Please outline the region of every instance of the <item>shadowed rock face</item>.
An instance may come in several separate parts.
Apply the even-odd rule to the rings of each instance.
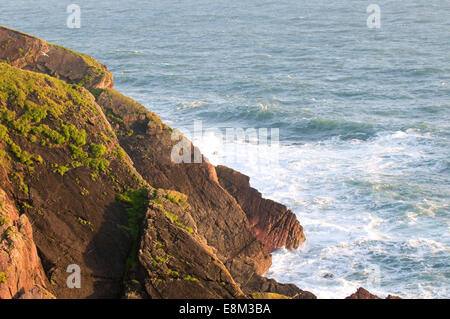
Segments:
[[[167,189],[173,189],[187,195],[187,201],[191,207],[190,220],[193,226],[217,255],[246,294],[256,291],[280,292],[293,297],[312,297],[293,285],[282,285],[261,276],[270,267],[271,261],[270,253],[273,249],[286,245],[290,248],[297,247],[303,239],[302,228],[295,219],[295,215],[281,205],[277,206],[271,201],[266,201],[259,211],[256,207],[251,212],[254,217],[260,214],[272,213],[270,205],[272,205],[277,221],[271,220],[276,226],[263,227],[263,221],[259,222],[261,238],[270,238],[278,244],[264,246],[255,236],[247,215],[233,196],[220,184],[216,172],[216,168],[205,159],[201,164],[176,164],[170,159],[172,148],[180,139],[172,139],[172,131],[165,126],[155,114],[147,112],[144,107],[112,90],[108,89],[100,93],[97,98],[97,103],[102,106],[112,122],[116,118],[121,118],[113,126],[121,144],[130,156],[137,170],[152,186]],[[281,226],[283,220],[288,220],[291,227],[284,228]],[[262,200],[260,194],[254,191],[255,201]],[[194,147],[187,141],[193,153]],[[243,184],[239,188],[247,192]],[[277,236],[284,237],[277,240]],[[264,215],[263,220],[268,220]]]
[[[143,281],[147,294],[153,298],[171,298],[184,299],[193,298],[197,299],[212,298],[233,298],[244,297],[244,295],[222,262],[218,260],[212,248],[208,246],[203,238],[187,227],[179,227],[164,211],[170,207],[171,213],[177,216],[181,216],[180,208],[172,207],[165,202],[163,207],[161,204],[151,204],[144,219],[143,232],[139,252],[139,261],[144,271]]]
[[[291,285],[283,285],[261,276],[271,265],[270,251],[281,246],[296,248],[303,239],[301,229],[294,216],[281,205],[264,200],[245,183],[238,187],[248,195],[240,197],[237,189],[233,196],[219,181],[215,167],[206,160],[199,164],[176,164],[171,161],[171,148],[180,141],[172,138],[173,130],[164,124],[156,115],[134,101],[111,89],[112,77],[105,67],[91,58],[51,44],[19,32],[0,27],[0,69],[0,135],[0,159],[5,172],[1,182],[7,195],[21,211],[24,226],[27,216],[32,220],[34,237],[46,274],[42,275],[38,257],[33,259],[33,277],[51,281],[47,288],[59,298],[114,298],[123,295],[130,298],[240,298],[255,292],[278,293],[297,298],[309,298],[314,296]],[[116,197],[127,189],[147,188],[149,204],[142,213],[142,226],[135,221],[133,230],[128,208],[117,202]],[[68,289],[65,284],[68,264],[78,264],[82,270],[82,289]],[[27,278],[22,298],[42,295]],[[259,207],[248,206],[249,194],[254,194]],[[174,200],[175,195],[183,200]]]
[[[242,266],[248,268],[260,274],[264,273],[270,265],[270,256],[264,253],[260,244],[252,234],[245,214],[232,196],[218,184],[214,166],[205,161],[200,164],[176,164],[172,162],[171,157],[172,147],[179,141],[171,139],[172,132],[153,114],[145,116],[137,114],[133,115],[136,106],[123,98],[116,92],[112,90],[106,90],[99,95],[97,101],[105,110],[105,114],[113,114],[123,119],[123,122],[117,123],[115,127],[120,142],[131,158],[138,172],[155,187],[175,190],[187,195],[188,201],[192,208],[192,218],[196,223],[199,233],[203,235],[210,246],[215,248],[218,256],[223,262],[237,268],[237,275],[242,273]],[[118,133],[134,131],[132,135]],[[242,258],[246,258],[246,263],[238,263]]]
[[[1,181],[8,195],[21,210],[21,214],[29,218],[33,226],[33,236],[47,276],[50,282],[49,290],[58,297],[72,298],[103,297],[115,298],[121,295],[122,280],[125,267],[124,261],[129,253],[131,241],[129,235],[120,225],[127,225],[128,219],[122,207],[116,201],[116,194],[121,192],[127,187],[138,187],[140,179],[125,157],[119,156],[120,146],[105,117],[89,92],[84,88],[71,85],[46,75],[22,70],[0,62],[0,105],[2,138],[0,142],[1,160],[5,174]],[[71,263],[81,266],[81,289],[69,289],[66,284],[66,269]],[[102,150],[93,153],[93,145]]]
[[[233,196],[245,212],[254,235],[263,245],[266,252],[271,252],[279,248],[284,247],[288,249],[298,248],[301,243],[305,241],[303,229],[293,212],[287,209],[285,206],[274,201],[262,198],[262,194],[255,189],[250,187],[249,177],[238,172],[230,168],[219,165],[216,169],[220,184]]]

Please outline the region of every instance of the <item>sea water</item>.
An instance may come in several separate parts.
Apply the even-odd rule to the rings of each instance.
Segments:
[[[428,298],[449,298],[450,266],[450,2],[446,0],[373,1],[380,9],[380,28],[368,28],[368,1],[234,0],[115,1],[59,0],[36,1],[26,0],[3,0],[0,5],[0,24],[91,55],[107,65],[115,76],[115,89],[133,98],[161,116],[165,122],[188,132],[196,119],[201,121],[204,128],[279,128],[279,144],[275,161],[232,160],[222,142],[213,136],[194,140],[214,164],[228,165],[250,176],[252,186],[258,188],[264,196],[281,202],[294,211],[303,226],[307,240],[301,248],[292,251],[280,250],[273,253],[273,264],[267,275],[283,282],[291,282],[324,298],[343,298],[361,286],[384,297],[389,293],[405,297]],[[274,157],[273,148],[232,140],[234,152],[266,158]],[[81,28],[67,28],[67,6],[73,2],[81,7]]]

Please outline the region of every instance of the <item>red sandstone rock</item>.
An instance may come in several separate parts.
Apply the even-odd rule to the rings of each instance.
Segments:
[[[5,60],[11,65],[25,70],[29,70],[50,75],[58,78],[72,84],[79,84],[89,89],[96,88],[113,88],[113,78],[107,67],[101,64],[90,57],[67,49],[59,46],[53,45],[35,37],[13,30],[0,26],[0,60]]]
[[[40,259],[37,254],[36,247],[33,240],[31,225],[26,215],[20,216],[13,202],[9,199],[4,190],[0,188],[0,239],[0,299],[11,298],[19,298],[26,294],[28,299],[42,298],[44,296],[35,294],[37,288],[40,291],[44,291],[47,284],[47,280],[42,267]]]
[[[361,287],[359,288],[358,288],[356,292],[345,298],[346,299],[383,299],[373,294]],[[401,297],[389,295],[385,298],[388,299],[402,299]]]
[[[169,298],[193,295],[200,297],[240,297],[253,292],[278,292],[293,297],[313,297],[311,293],[303,292],[293,285],[283,285],[260,276],[267,271],[271,263],[270,251],[282,246],[290,248],[298,247],[303,235],[295,216],[273,202],[260,199],[260,194],[244,188],[246,194],[254,193],[262,209],[250,207],[252,223],[236,199],[219,182],[215,167],[206,161],[200,164],[174,164],[171,160],[171,149],[177,141],[171,140],[172,130],[153,113],[149,112],[141,105],[111,89],[112,77],[106,68],[91,58],[50,44],[26,34],[0,27],[0,58],[15,67],[46,74],[64,81],[81,85],[88,89],[96,88],[96,100],[84,88],[74,87],[89,100],[85,109],[73,109],[76,105],[71,96],[63,94],[54,102],[70,106],[62,119],[86,131],[87,143],[106,143],[110,151],[122,147],[127,152],[122,159],[108,154],[111,176],[99,173],[93,182],[89,167],[80,166],[63,175],[55,174],[50,165],[35,165],[32,177],[22,173],[22,177],[29,188],[29,193],[20,192],[19,186],[7,180],[5,190],[9,195],[13,194],[16,204],[28,204],[31,208],[23,209],[33,223],[34,236],[46,271],[52,281],[51,291],[59,298],[113,298],[121,295],[123,273],[131,245],[131,237],[123,228],[127,223],[127,214],[115,199],[115,194],[127,188],[137,188],[150,184],[155,187],[176,190],[186,195],[190,211],[178,211],[179,222],[192,229],[188,231],[176,223],[167,227],[167,218],[155,209],[145,220],[154,227],[169,230],[154,233],[151,227],[144,232],[141,243],[145,249],[139,252],[140,261],[148,271],[153,265],[154,244],[165,246],[167,255],[176,257],[169,265],[188,278],[182,285],[170,283],[171,276],[176,276],[174,271],[163,284],[151,272],[144,278],[145,288],[129,294],[136,296],[148,295]],[[12,134],[14,141],[25,150],[41,156],[44,163],[68,164],[72,161],[66,145],[50,149]],[[67,264],[77,263],[82,269],[82,289],[67,289],[65,282]],[[42,76],[36,83],[35,90],[44,91],[57,85],[57,79]],[[28,282],[20,296],[26,298],[40,295],[34,282]],[[191,267],[178,264],[192,257],[201,257],[201,262]],[[49,116],[45,122],[51,129],[59,129],[60,123]],[[28,237],[31,233],[31,228],[24,223],[17,229]],[[27,169],[23,164],[15,162],[12,168],[23,173]],[[8,108],[19,111],[15,105],[8,103]],[[0,141],[0,149],[10,150]],[[28,76],[37,78],[36,74],[29,72]],[[264,248],[260,241],[267,243]]]
[[[283,205],[268,199],[263,199],[260,192],[250,186],[249,177],[225,166],[217,166],[216,170],[221,185],[235,198],[246,214],[253,232],[256,237],[263,245],[266,252],[271,252],[279,248],[284,247],[288,249],[298,248],[301,243],[305,241],[303,229],[293,212],[288,209]]]

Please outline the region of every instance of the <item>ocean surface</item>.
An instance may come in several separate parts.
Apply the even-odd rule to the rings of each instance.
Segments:
[[[292,251],[279,250],[273,254],[273,265],[267,275],[283,282],[291,282],[324,298],[343,298],[362,286],[379,295],[395,294],[404,297],[429,298],[450,298],[450,0],[374,1],[381,8],[381,28],[372,30],[366,26],[368,1],[234,0],[115,1],[59,0],[3,0],[0,5],[0,24],[29,33],[49,41],[93,56],[108,66],[115,76],[115,88],[138,101],[161,116],[164,121],[188,134],[193,128],[194,120],[202,121],[203,128],[279,128],[279,146],[229,140],[224,146],[219,136],[192,137],[214,164],[225,164],[251,176],[251,184],[267,197],[283,203],[295,212],[304,228],[307,241],[300,249]],[[81,8],[81,29],[69,29],[66,25],[66,6],[76,2]],[[243,156],[230,156],[233,152]]]

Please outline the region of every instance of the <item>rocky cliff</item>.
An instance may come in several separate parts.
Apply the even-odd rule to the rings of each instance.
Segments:
[[[56,296],[60,298],[244,298],[269,293],[281,294],[293,298],[314,298],[313,294],[301,290],[293,285],[281,284],[262,276],[271,265],[270,252],[282,246],[295,249],[304,239],[302,229],[294,215],[282,205],[263,199],[243,175],[225,168],[216,168],[205,159],[200,163],[175,163],[170,159],[173,146],[184,138],[162,122],[157,115],[112,89],[113,79],[107,68],[90,57],[51,44],[20,32],[0,27],[0,150],[2,200],[1,215],[6,221],[0,228],[4,235],[0,244],[0,298]],[[81,288],[69,289],[66,284],[68,265],[79,264],[81,271]]]
[[[293,212],[289,210],[283,205],[273,201],[262,198],[261,193],[249,185],[250,178],[232,169],[219,165],[216,169],[220,184],[236,199],[238,203],[245,212],[254,236],[262,243],[266,252],[270,252],[279,248],[284,247],[289,249],[298,248],[301,243],[305,241],[303,229]]]
[[[13,30],[4,27],[0,27],[0,60],[4,60],[11,65],[26,70],[47,74],[51,76],[56,77],[68,83],[81,85],[89,89],[94,88],[108,88],[113,86],[113,77],[106,67],[91,57],[83,54],[77,53],[65,48],[51,44],[29,35]]]
[[[0,219],[0,286],[0,299],[11,298],[25,298],[30,294],[41,298],[52,297],[44,288],[47,284],[47,279],[44,273],[33,239],[32,228],[27,216],[23,214],[19,217],[19,214],[13,202],[0,187],[0,200],[2,212]]]

